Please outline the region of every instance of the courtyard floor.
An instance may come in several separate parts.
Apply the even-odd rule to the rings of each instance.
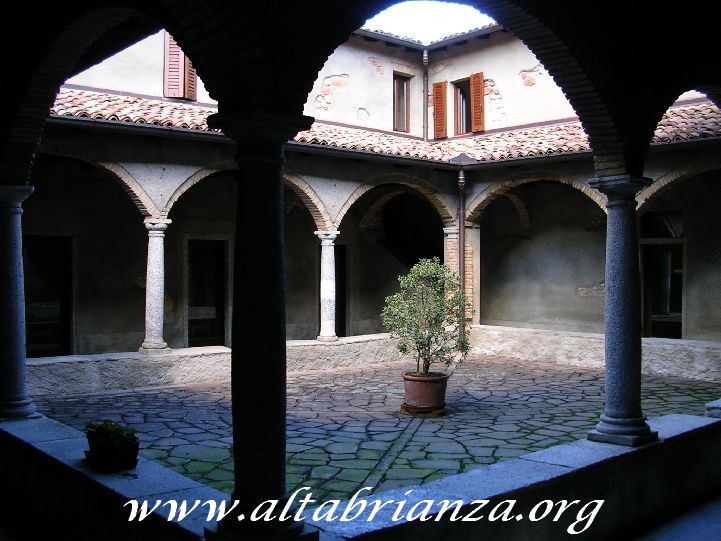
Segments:
[[[346,498],[363,487],[373,487],[375,491],[418,484],[580,438],[595,425],[603,406],[603,371],[541,363],[528,363],[502,358],[471,356],[457,369],[449,381],[447,399],[450,415],[438,418],[416,418],[398,413],[403,395],[400,373],[411,366],[398,362],[359,368],[292,373],[288,375],[287,471],[288,490],[310,485],[315,499]],[[141,442],[141,454],[193,479],[229,493],[232,487],[230,387],[228,383],[178,386],[69,397],[40,398],[35,401],[43,414],[81,430],[89,420],[108,419],[126,422],[138,431]],[[669,377],[645,376],[643,382],[643,409],[648,418],[670,413],[704,414],[704,403],[719,398],[718,384]]]

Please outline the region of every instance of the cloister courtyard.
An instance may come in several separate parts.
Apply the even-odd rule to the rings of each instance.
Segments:
[[[432,418],[412,417],[398,412],[404,395],[400,374],[410,367],[407,362],[399,361],[356,368],[294,372],[288,374],[287,488],[312,487],[314,499],[347,498],[362,487],[370,487],[376,492],[403,486],[419,485],[443,477],[585,437],[588,430],[594,427],[603,408],[604,371],[537,362],[531,363],[505,358],[472,355],[454,371],[447,392],[448,416]],[[137,430],[141,443],[141,454],[199,482],[229,493],[233,485],[230,383],[221,382],[73,396],[44,397],[36,400],[40,412],[81,431],[89,420],[108,419],[125,422]],[[718,398],[718,384],[695,380],[656,376],[643,376],[643,410],[649,418],[672,413],[703,415],[705,403]]]

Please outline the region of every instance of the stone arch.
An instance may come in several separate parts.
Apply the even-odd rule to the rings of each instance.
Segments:
[[[36,153],[65,157],[78,160],[108,172],[120,185],[130,198],[143,217],[158,216],[162,213],[155,203],[136,179],[121,165],[77,148],[68,146],[47,146],[41,145]]]
[[[712,156],[692,162],[682,167],[666,173],[660,177],[649,186],[637,194],[636,198],[637,202],[637,209],[641,210],[646,203],[656,196],[680,182],[686,179],[708,172],[721,169],[721,156]]]
[[[550,181],[562,183],[580,191],[586,195],[592,200],[605,212],[606,198],[600,193],[589,186],[584,182],[576,180],[552,172],[540,171],[532,172],[509,178],[499,183],[495,183],[488,187],[480,193],[470,202],[466,215],[466,221],[477,221],[483,211],[492,201],[516,187],[528,183],[542,181]]]
[[[303,203],[312,216],[318,231],[330,231],[334,230],[333,222],[324,204],[316,193],[305,180],[295,175],[284,174],[284,180],[286,184],[296,195]]]
[[[295,175],[285,174],[284,179],[285,184],[297,195],[311,215],[318,231],[332,231],[333,222],[325,206],[316,193],[305,180]],[[213,174],[237,169],[235,162],[229,161],[199,170],[182,183],[172,194],[162,212],[167,215],[180,197],[197,183]]]
[[[163,214],[168,215],[174,205],[182,195],[195,185],[204,179],[212,175],[217,173],[235,170],[238,168],[235,162],[227,161],[205,168],[199,170],[185,180],[171,195],[163,209]]]
[[[379,186],[387,184],[400,184],[410,188],[424,197],[438,213],[444,227],[457,227],[456,213],[451,210],[440,197],[439,192],[432,184],[412,176],[404,175],[388,175],[373,179],[360,186],[350,195],[337,214],[334,221],[334,227],[339,230],[341,224],[343,219],[354,203],[366,193]]]

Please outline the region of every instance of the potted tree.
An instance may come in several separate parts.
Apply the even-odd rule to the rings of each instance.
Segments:
[[[398,350],[402,353],[414,352],[417,370],[404,373],[405,400],[400,410],[414,414],[445,414],[445,393],[449,373],[430,371],[432,364],[443,364],[446,368],[454,362],[464,358],[469,348],[468,331],[461,326],[467,306],[465,295],[461,292],[459,276],[436,258],[422,259],[404,276],[399,277],[400,291],[386,298],[381,315],[384,326],[397,341]]]
[[[131,469],[137,465],[137,461],[139,449],[139,442],[135,430],[127,425],[108,420],[88,422],[85,431],[89,447],[85,452],[87,461],[97,469],[103,471],[117,471]]]

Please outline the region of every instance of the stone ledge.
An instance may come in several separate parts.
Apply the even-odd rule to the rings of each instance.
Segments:
[[[186,348],[148,355],[137,352],[127,352],[28,359],[27,364],[27,379],[30,396],[55,395],[59,393],[72,395],[152,387],[226,381],[230,379],[230,348],[213,346],[211,347]],[[387,333],[340,338],[337,342],[320,342],[315,340],[287,342],[287,371],[301,371],[359,366],[401,359],[394,343]]]
[[[473,325],[471,329],[471,345],[475,353],[513,358],[531,362],[538,361],[589,368],[602,368],[604,364],[604,334],[483,325]],[[696,379],[721,383],[721,343],[717,342],[655,338],[643,338],[643,373]]]
[[[652,429],[659,431],[660,441],[643,447],[633,448],[581,440],[540,451],[419,486],[406,487],[374,495],[364,500],[406,500],[405,510],[424,500],[462,500],[467,503],[476,500],[490,500],[485,515],[496,504],[507,499],[517,500],[512,514],[522,513],[524,520],[463,522],[444,519],[425,522],[393,522],[392,517],[396,504],[383,509],[372,522],[363,521],[363,515],[351,522],[309,521],[331,539],[397,540],[438,539],[558,539],[566,537],[569,525],[577,519],[580,506],[598,498],[605,501],[583,539],[604,539],[614,536],[625,538],[661,521],[686,506],[697,503],[721,489],[721,421],[688,415],[670,415],[649,421]],[[546,520],[532,522],[527,519],[529,510],[541,500],[580,500],[579,508],[572,508],[557,522]],[[341,514],[349,502],[339,505],[337,515]],[[464,513],[475,506],[464,505]]]
[[[11,491],[13,496],[11,504],[14,519],[25,524],[24,528],[35,536],[47,534],[47,538],[57,538],[57,531],[63,531],[63,539],[109,539],[198,540],[203,537],[207,513],[197,513],[182,521],[168,521],[168,508],[161,506],[143,521],[128,522],[129,507],[123,507],[126,502],[132,499],[149,502],[151,509],[157,500],[187,501],[190,508],[196,499],[203,501],[213,500],[219,503],[228,499],[228,495],[191,480],[142,457],[134,470],[112,474],[96,472],[85,463],[84,454],[87,444],[84,434],[43,416],[32,419],[0,422],[0,444],[6,459],[0,462],[0,471],[5,489]]]

